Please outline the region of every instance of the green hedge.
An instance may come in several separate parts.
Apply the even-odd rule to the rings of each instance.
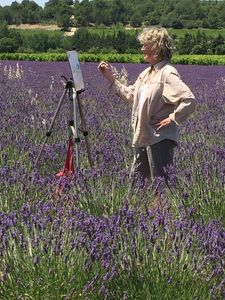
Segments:
[[[0,53],[0,59],[3,60],[22,60],[39,61],[65,61],[66,59],[66,53]]]
[[[144,63],[142,54],[101,54],[79,53],[79,60],[83,62],[99,62],[103,60],[110,62],[131,63]],[[187,64],[208,65],[225,65],[225,55],[174,55],[172,59],[172,64]],[[0,53],[0,60],[20,60],[43,61],[66,61],[66,52],[64,53],[30,53],[32,54],[26,53]]]

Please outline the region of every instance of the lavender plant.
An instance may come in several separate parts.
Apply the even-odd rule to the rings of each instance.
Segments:
[[[198,102],[196,114],[181,127],[181,142],[176,152],[174,167],[170,169],[171,190],[161,189],[161,182],[130,185],[129,170],[132,159],[130,119],[130,108],[109,91],[107,85],[96,71],[97,63],[81,63],[86,90],[81,96],[89,134],[92,155],[95,163],[94,169],[90,169],[83,139],[80,144],[81,170],[73,176],[58,179],[55,175],[63,166],[66,154],[67,122],[69,115],[69,100],[65,100],[50,137],[45,148],[38,167],[34,170],[33,165],[64,88],[61,75],[71,76],[67,63],[15,62],[2,61],[0,65],[0,112],[2,127],[0,133],[0,257],[0,299],[71,299],[223,299],[225,295],[225,274],[224,185],[225,167],[224,144],[224,66],[177,66],[183,78],[193,90]],[[146,65],[113,64],[114,72],[128,74],[131,83]],[[161,200],[154,195],[156,187],[161,194]]]

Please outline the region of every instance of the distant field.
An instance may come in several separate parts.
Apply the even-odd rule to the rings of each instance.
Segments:
[[[178,36],[176,37],[182,36],[186,33],[190,33],[195,35],[198,31],[198,30],[205,33],[208,36],[217,37],[219,33],[225,37],[225,28],[217,29],[208,29],[204,28],[194,29],[190,29],[184,28],[186,29],[169,29],[169,31],[171,34],[175,34]]]
[[[9,26],[14,30],[20,33],[23,41],[23,48],[30,50],[31,47],[36,52],[41,51],[39,52],[47,51],[48,48],[53,49],[57,47],[64,49],[71,48],[72,39],[70,39],[74,34],[77,29],[76,27],[71,27],[67,32],[63,31],[55,24],[39,24],[31,25],[27,24],[23,24],[19,26]],[[207,41],[211,41],[216,38],[217,38],[220,33],[225,39],[225,28],[213,30],[214,29],[205,29],[202,28],[198,29],[168,29],[169,33],[174,38],[176,48],[178,53],[184,53],[179,51],[179,43],[185,35],[186,32],[192,35],[193,43],[196,43],[195,38],[198,32],[205,33]],[[98,41],[98,38],[95,39],[96,35],[102,37],[106,37],[110,39],[113,37],[117,36],[117,33],[122,31],[130,36],[132,41],[135,42],[137,36],[142,29],[140,28],[131,28],[119,26],[114,26],[110,28],[108,27],[87,27],[87,29],[92,35],[92,39]],[[31,41],[36,40],[34,39],[41,40],[45,39],[48,40],[48,47],[46,42],[42,48],[41,47],[31,46]],[[127,50],[132,53],[136,53],[136,46],[131,46],[132,49]],[[220,53],[222,54],[224,52],[214,52],[215,48],[212,53],[216,54]],[[36,45],[40,45],[40,42],[32,42]],[[119,50],[115,47],[118,52],[126,52],[124,51]],[[86,50],[87,44],[85,39],[85,48]],[[115,42],[117,46],[121,42]],[[103,43],[101,43],[101,47],[105,48],[104,47]],[[95,53],[95,52],[92,48],[92,52]],[[22,51],[17,52],[24,52],[22,48]],[[114,39],[117,40],[117,37]],[[90,45],[93,46],[93,43]]]
[[[55,24],[50,24],[46,25],[42,24],[22,24],[20,25],[9,25],[9,28],[12,29],[19,30],[23,36],[28,36],[31,34],[43,32],[48,34],[50,35],[61,34],[59,35],[69,36],[73,35],[77,28],[75,27],[71,27],[69,31],[65,32],[61,31],[61,28],[59,27]]]
[[[180,37],[184,35],[185,33],[189,33],[193,35],[195,35],[198,31],[205,32],[206,35],[209,36],[214,37],[218,36],[219,33],[223,35],[225,38],[225,28],[217,29],[208,29],[204,28],[194,29],[190,29],[184,28],[186,29],[168,29],[169,33],[174,35],[174,34],[178,37]],[[115,28],[89,28],[89,30],[90,32],[102,34],[102,33],[107,34],[112,34],[118,31],[119,30],[123,30],[123,28],[113,27]],[[128,32],[132,34],[138,34],[136,33],[140,31],[143,29],[139,28],[125,28],[126,32]]]
[[[34,25],[26,24],[22,24],[18,26],[14,25],[10,25],[9,28],[15,29],[17,30],[21,30],[21,33],[24,34],[29,35],[30,33],[37,32],[41,32],[45,31],[49,33],[52,32],[60,31],[60,27],[56,25],[52,24],[47,25],[39,24],[32,24]],[[168,29],[171,35],[172,34],[177,36],[178,38],[182,36],[186,33],[191,33],[189,34],[195,35],[196,34],[198,30],[205,33],[208,36],[214,37],[218,36],[219,33],[225,37],[225,28],[217,29],[208,29],[204,28],[194,29],[190,29],[184,28],[186,29]],[[91,32],[100,34],[112,34],[118,31],[123,29],[132,34],[138,34],[136,33],[140,31],[143,29],[139,28],[117,27],[113,27],[109,28],[105,27],[101,28],[90,27],[87,29]],[[65,35],[70,35],[74,33],[72,32],[75,32],[77,28],[75,27],[71,27],[69,32],[65,33]]]
[[[22,24],[18,25],[9,25],[10,30],[11,29],[32,30],[46,30],[51,31],[60,30],[60,26],[59,28],[56,24],[47,24],[49,25],[41,24]]]

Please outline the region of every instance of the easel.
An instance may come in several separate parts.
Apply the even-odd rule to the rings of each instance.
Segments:
[[[90,146],[88,140],[88,132],[86,128],[86,124],[82,107],[79,96],[84,90],[83,79],[80,71],[79,64],[76,51],[68,51],[67,54],[71,68],[73,76],[73,80],[69,80],[64,76],[60,76],[66,80],[65,88],[63,92],[52,120],[49,128],[47,132],[41,148],[35,161],[34,168],[36,168],[41,156],[48,138],[51,136],[53,127],[56,119],[60,111],[60,109],[64,101],[66,95],[68,92],[70,103],[70,119],[68,123],[69,129],[69,138],[73,138],[75,145],[75,152],[76,170],[79,170],[80,166],[79,144],[80,142],[79,131],[82,132],[85,140],[86,148],[90,167],[93,167],[93,162],[91,156],[90,150]],[[78,112],[79,112],[81,124],[81,128],[78,127]],[[78,83],[74,80],[79,80]],[[73,59],[73,61],[70,60]]]

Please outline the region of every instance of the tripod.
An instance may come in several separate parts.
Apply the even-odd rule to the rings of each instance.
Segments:
[[[70,138],[74,138],[75,147],[76,161],[76,171],[80,168],[79,145],[80,141],[79,130],[82,132],[85,140],[86,148],[90,167],[93,167],[93,162],[91,156],[90,150],[90,146],[88,140],[88,132],[86,129],[86,124],[80,100],[79,95],[83,90],[79,91],[75,91],[74,84],[72,80],[67,80],[66,76],[60,76],[66,80],[66,85],[55,112],[49,128],[47,132],[41,148],[35,161],[34,168],[36,168],[41,156],[48,138],[51,136],[53,127],[62,105],[65,97],[67,93],[69,94],[70,106],[70,119],[68,123],[70,130],[70,135],[69,133]],[[81,124],[81,128],[78,127],[78,109],[80,116]]]

